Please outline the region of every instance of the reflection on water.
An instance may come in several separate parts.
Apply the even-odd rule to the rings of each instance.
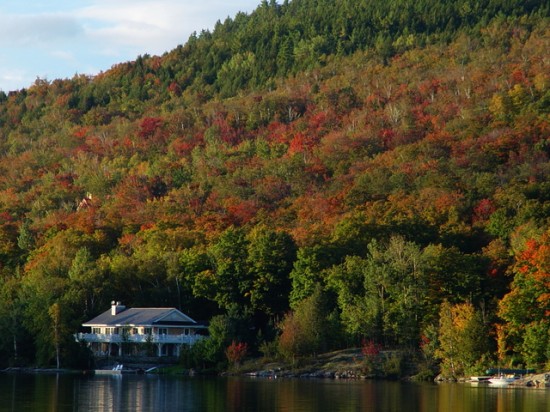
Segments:
[[[72,411],[140,412],[153,411],[204,411],[211,412],[242,411],[326,411],[335,412],[362,411],[383,412],[398,411],[447,412],[466,411],[485,412],[550,411],[550,389],[494,388],[489,385],[449,384],[437,385],[390,382],[317,380],[273,380],[230,378],[193,378],[125,375],[119,376],[29,375],[0,374],[0,411],[49,411],[53,412]]]

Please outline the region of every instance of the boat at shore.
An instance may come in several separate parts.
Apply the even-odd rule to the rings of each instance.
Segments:
[[[513,376],[500,375],[500,376],[490,378],[488,380],[490,384],[504,386],[514,382],[518,379],[517,377]]]
[[[536,371],[533,369],[518,369],[496,368],[490,368],[485,371],[485,375],[481,376],[470,376],[470,382],[475,383],[489,383],[496,386],[503,386],[508,385],[516,381],[521,378],[519,377],[534,373]]]

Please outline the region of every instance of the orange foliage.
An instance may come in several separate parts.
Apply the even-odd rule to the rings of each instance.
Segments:
[[[253,200],[243,200],[233,197],[225,200],[226,209],[228,213],[227,220],[230,225],[242,225],[250,221],[255,217],[258,208],[256,202]]]
[[[245,357],[248,351],[248,347],[247,343],[241,342],[232,341],[231,345],[227,347],[225,352],[228,362],[235,364],[239,364]]]
[[[539,294],[536,300],[546,309],[546,315],[550,315],[550,231],[542,236],[540,242],[533,239],[528,240],[525,245],[525,249],[520,253],[516,266],[517,270],[527,276],[532,276],[539,286]]]

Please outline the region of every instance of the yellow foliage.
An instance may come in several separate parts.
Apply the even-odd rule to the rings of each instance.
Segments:
[[[498,93],[494,94],[489,103],[489,110],[495,118],[500,119],[504,117],[509,113],[510,109],[510,103],[507,96],[503,96],[502,94]]]
[[[512,89],[508,92],[508,96],[509,96],[514,107],[519,109],[520,108],[525,105],[526,101],[528,97],[528,91],[520,84],[515,84]]]

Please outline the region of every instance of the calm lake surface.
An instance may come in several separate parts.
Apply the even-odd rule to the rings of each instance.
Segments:
[[[331,411],[374,411],[379,412],[400,411],[461,412],[466,411],[487,412],[550,411],[550,389],[510,388],[495,388],[488,385],[474,386],[470,384],[422,384],[391,382],[281,379],[277,380],[237,378],[166,377],[145,375],[103,376],[46,375],[0,374],[0,411],[50,411],[54,412],[71,411],[210,411],[214,412],[239,411]]]

